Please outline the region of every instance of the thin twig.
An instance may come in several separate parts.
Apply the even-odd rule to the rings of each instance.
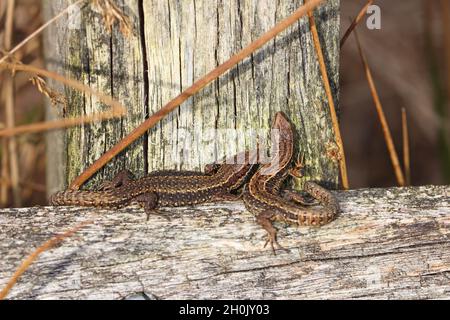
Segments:
[[[319,38],[318,33],[316,26],[314,17],[312,12],[308,12],[310,27],[312,35],[315,48],[317,55],[323,82],[328,101],[334,134],[336,144],[339,149],[339,154],[338,159],[340,167],[341,179],[343,189],[348,189],[349,185],[346,165],[346,161],[343,143],[341,135],[337,116],[334,102],[332,94],[328,75]]]
[[[0,291],[0,300],[4,299],[8,294],[11,289],[15,284],[19,278],[28,268],[39,256],[43,252],[52,248],[65,239],[71,236],[78,231],[84,227],[94,222],[94,220],[89,220],[81,223],[60,235],[55,236],[45,242],[26,258],[12,276],[5,287]]]
[[[1,178],[9,180],[8,161],[6,149],[7,151],[8,147],[7,139],[2,139],[1,142],[2,146],[1,171]],[[0,184],[0,206],[6,206],[8,198],[8,195],[9,185]]]
[[[342,48],[347,39],[350,35],[351,33],[358,24],[362,18],[366,13],[369,6],[372,5],[373,1],[374,0],[368,0],[368,1],[364,7],[362,8],[349,27],[346,31],[343,37],[340,42],[340,47]]]
[[[55,21],[59,19],[63,16],[72,8],[86,0],[79,0],[73,4],[69,5],[67,8],[62,11],[57,15],[48,21],[44,24],[38,29],[31,34],[22,41],[11,50],[5,54],[1,59],[0,57],[0,64],[5,61],[10,56],[22,47],[29,41],[40,33]]]
[[[8,162],[7,154],[8,144],[7,139],[1,139],[1,170],[0,175],[2,179],[9,179]],[[8,198],[8,193],[9,187],[6,185],[0,185],[0,206],[6,206]],[[2,19],[3,15],[6,10],[6,2],[1,1],[0,4],[0,20]],[[4,74],[0,71],[0,83],[3,83]],[[0,31],[0,39],[3,43],[3,31]],[[0,100],[3,95],[3,89],[0,92]],[[0,123],[0,129],[3,129],[5,125]]]
[[[403,157],[403,162],[405,174],[406,184],[408,187],[411,183],[410,159],[410,152],[409,139],[408,126],[406,110],[404,107],[401,109],[402,119],[402,125]]]
[[[125,115],[125,112],[114,112],[110,110],[95,114],[89,115],[50,121],[35,123],[27,125],[18,126],[14,128],[8,129],[0,130],[0,137],[15,136],[13,135],[26,134],[61,129],[94,122],[107,120],[121,117],[121,116]]]
[[[101,13],[105,26],[109,33],[112,33],[112,29],[113,25],[117,23],[120,31],[125,37],[129,37],[133,32],[130,20],[117,6],[114,1],[108,0],[91,0],[91,6]]]
[[[368,63],[361,46],[357,33],[356,28],[354,33],[357,43],[359,52],[365,71],[366,76],[375,105],[383,132],[384,138],[386,142],[389,153],[396,177],[397,182],[399,186],[405,186],[405,181],[404,176],[400,165],[398,157],[389,127],[382,107],[372,75],[371,71],[369,67]]]
[[[75,118],[58,120],[27,125],[25,125],[14,128],[0,130],[0,136],[11,136],[23,133],[28,133],[63,128],[69,126],[77,125],[94,121],[109,119],[123,116],[126,112],[126,110],[121,103],[118,102],[111,97],[95,90],[75,80],[66,78],[53,72],[38,68],[34,66],[4,62],[4,63],[0,65],[0,69],[5,68],[16,71],[23,71],[51,78],[64,84],[72,87],[80,91],[97,97],[102,102],[112,107],[111,110],[95,115],[83,116]]]
[[[22,71],[50,78],[57,81],[62,83],[82,92],[90,94],[95,96],[102,102],[112,107],[115,111],[119,112],[124,109],[125,109],[121,103],[115,100],[110,96],[106,95],[87,86],[78,81],[65,77],[53,72],[30,65],[11,63],[6,62],[0,65],[0,69],[5,68],[15,72],[18,71]]]
[[[8,155],[10,168],[11,187],[13,198],[13,204],[16,208],[21,206],[21,198],[19,184],[19,169],[17,151],[17,142],[14,136],[8,139]],[[6,129],[12,129],[15,125],[15,119],[14,112],[15,108],[14,89],[14,80],[9,77],[4,80],[3,89],[3,97],[5,104],[6,125]],[[7,10],[6,17],[5,36],[4,45],[6,50],[9,50],[12,44],[12,36],[14,25],[14,16],[15,0],[9,0]]]
[[[283,31],[302,17],[308,12],[312,10],[320,4],[323,0],[313,0],[299,8],[290,16],[281,21],[271,29],[228,60],[195,82],[192,86],[188,88],[164,106],[145,121],[104,154],[80,175],[76,177],[70,186],[71,189],[77,189],[96,172],[119,153],[141,136],[167,115],[190,97],[202,89],[209,83],[214,80],[227,71],[256,50],[272,39],[278,34]]]

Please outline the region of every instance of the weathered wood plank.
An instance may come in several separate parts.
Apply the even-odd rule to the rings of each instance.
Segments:
[[[150,296],[162,299],[202,298],[327,299],[331,298],[422,299],[450,298],[450,186],[426,186],[422,187],[354,190],[336,193],[341,203],[343,211],[336,221],[320,228],[297,227],[279,225],[281,244],[288,248],[289,252],[279,251],[277,256],[273,256],[270,250],[262,248],[265,232],[255,224],[253,217],[244,210],[240,202],[203,205],[193,208],[170,209],[171,221],[152,215],[147,223],[143,210],[131,207],[115,211],[99,210],[88,208],[48,208],[1,209],[0,217],[0,287],[4,285],[21,260],[35,248],[52,235],[98,214],[96,223],[86,228],[57,248],[44,253],[39,259],[22,277],[9,296],[13,299],[31,298],[36,299],[62,298],[77,299],[117,299],[143,292]]]

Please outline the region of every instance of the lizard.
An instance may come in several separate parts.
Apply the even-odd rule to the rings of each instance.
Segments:
[[[69,205],[114,208],[124,207],[132,202],[137,202],[144,207],[147,216],[159,207],[173,207],[191,205],[218,200],[234,200],[238,197],[230,193],[241,187],[248,179],[253,172],[256,165],[256,152],[247,151],[236,155],[232,159],[220,164],[210,164],[205,167],[206,173],[187,171],[163,170],[150,173],[146,176],[139,179],[134,179],[130,171],[126,170],[119,173],[113,180],[104,182],[99,189],[93,191],[85,190],[67,190],[57,192],[50,197],[49,201],[50,205],[65,206]]]
[[[273,141],[271,162],[261,166],[252,177],[244,189],[242,197],[247,210],[256,215],[256,221],[267,231],[268,237],[264,247],[270,242],[274,255],[275,253],[274,244],[280,248],[277,239],[277,230],[271,222],[278,220],[298,225],[305,225],[320,226],[332,221],[340,210],[338,201],[329,191],[312,181],[305,182],[304,190],[319,202],[324,208],[305,208],[304,205],[310,205],[301,194],[288,190],[284,192],[280,190],[285,180],[290,176],[298,176],[297,170],[303,165],[297,161],[294,167],[291,166],[294,152],[294,130],[292,125],[282,112],[277,112],[271,128],[278,131],[278,141]]]

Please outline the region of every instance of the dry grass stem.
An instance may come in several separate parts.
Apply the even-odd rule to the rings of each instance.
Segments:
[[[366,58],[363,52],[356,30],[356,28],[354,34],[356,39],[359,52],[364,68],[366,76],[375,105],[376,109],[383,132],[384,138],[386,142],[391,161],[393,166],[397,182],[399,186],[405,186],[405,181],[404,176],[401,168],[399,160],[392,137],[380,100],[377,91],[372,75],[371,71]]]
[[[8,144],[6,139],[2,139],[1,141],[2,147],[1,145],[2,151],[1,156],[2,154],[1,161],[1,179],[11,180],[9,178],[8,162],[7,153],[4,151],[8,149]],[[9,184],[0,184],[0,204],[3,208],[7,205],[8,197]]]
[[[405,108],[402,108],[401,113],[402,111],[402,129],[403,161],[405,173],[406,185],[410,185],[411,183],[410,159],[410,150],[409,139],[408,126],[406,110]]]
[[[330,112],[335,139],[336,144],[339,150],[339,155],[337,158],[339,162],[340,167],[341,179],[343,189],[348,189],[349,185],[346,165],[346,161],[343,143],[341,135],[337,116],[334,102],[332,94],[329,80],[321,46],[316,26],[314,17],[312,12],[307,13],[309,17],[310,27],[311,31],[315,48],[317,55],[323,82],[327,97],[330,110]]]
[[[84,116],[77,117],[43,122],[26,125],[18,126],[14,128],[0,130],[0,137],[15,136],[14,135],[35,133],[45,131],[61,129],[75,126],[80,125],[88,124],[93,122],[102,121],[118,118],[124,115],[125,113],[116,112],[110,111],[106,111],[100,113]]]
[[[17,142],[14,137],[10,137],[7,141],[9,165],[9,173],[11,181],[11,187],[13,198],[13,204],[16,208],[21,206],[21,199],[19,183],[20,177],[17,152]],[[9,77],[3,80],[3,100],[5,104],[6,129],[14,128],[15,124],[15,113],[14,115],[15,105],[14,80]],[[12,34],[14,26],[14,16],[15,0],[9,0],[7,4],[6,15],[4,41],[5,50],[9,50],[12,44]]]
[[[28,268],[43,252],[52,248],[84,227],[94,222],[93,220],[89,220],[79,224],[73,228],[67,231],[60,235],[57,235],[48,240],[27,257],[22,263],[12,276],[5,287],[0,291],[0,300],[4,299],[8,294],[11,289],[15,284],[19,278]]]
[[[48,97],[51,102],[52,105],[56,107],[57,105],[61,104],[63,107],[63,114],[65,114],[67,107],[67,101],[65,97],[61,94],[55,91],[54,91],[48,87],[44,79],[38,76],[33,76],[30,80],[33,85],[42,93],[46,96]]]
[[[73,4],[69,6],[64,10],[41,26],[41,27],[28,36],[11,50],[5,54],[1,59],[0,57],[0,64],[5,61],[6,61],[6,59],[17,51],[33,38],[35,37],[48,27],[51,24],[62,17],[63,16],[74,6],[76,6],[80,4],[86,0],[79,0]]]
[[[27,65],[4,62],[0,67],[7,68],[13,71],[23,71],[51,78],[62,83],[87,94],[96,96],[102,102],[112,107],[112,109],[98,114],[67,119],[58,120],[27,125],[0,130],[0,136],[13,136],[18,134],[35,132],[56,129],[88,123],[93,121],[97,121],[120,117],[126,115],[126,109],[118,102],[109,96],[95,90],[75,80],[69,79],[55,73],[32,66]]]
[[[62,83],[75,89],[88,94],[96,96],[100,101],[112,107],[115,112],[122,113],[125,109],[122,104],[115,100],[111,97],[93,89],[88,86],[83,84],[80,82],[60,75],[50,71],[33,66],[29,65],[4,62],[4,63],[0,65],[0,69],[4,68],[13,71],[11,72],[22,71],[29,73],[46,77]]]
[[[364,15],[366,14],[367,10],[368,7],[373,4],[373,0],[368,0],[368,1],[364,7],[362,8],[349,27],[346,31],[343,37],[340,42],[340,47],[342,48],[347,39],[358,24]]]
[[[119,9],[115,3],[109,0],[92,0],[91,5],[96,9],[102,14],[105,25],[110,34],[112,31],[113,25],[117,22],[119,25],[119,30],[125,37],[129,37],[132,33],[132,29],[130,21],[128,17],[124,15],[122,11]]]

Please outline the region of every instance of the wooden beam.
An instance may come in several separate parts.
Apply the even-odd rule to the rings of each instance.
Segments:
[[[336,193],[341,203],[343,213],[333,222],[320,228],[287,226],[278,223],[280,243],[290,251],[278,251],[275,257],[269,248],[263,249],[265,234],[240,202],[210,204],[189,208],[164,209],[170,221],[160,216],[151,216],[147,222],[143,210],[134,206],[118,210],[100,210],[89,208],[40,207],[16,209],[0,209],[0,288],[4,285],[22,260],[38,246],[54,234],[59,233],[83,221],[97,217],[96,223],[85,228],[60,246],[44,253],[23,275],[8,297],[14,299],[116,299],[146,295],[151,298],[168,299],[190,298],[195,299],[304,299],[374,298],[381,299],[450,299],[450,186],[425,186],[419,187],[380,189],[363,189]]]

